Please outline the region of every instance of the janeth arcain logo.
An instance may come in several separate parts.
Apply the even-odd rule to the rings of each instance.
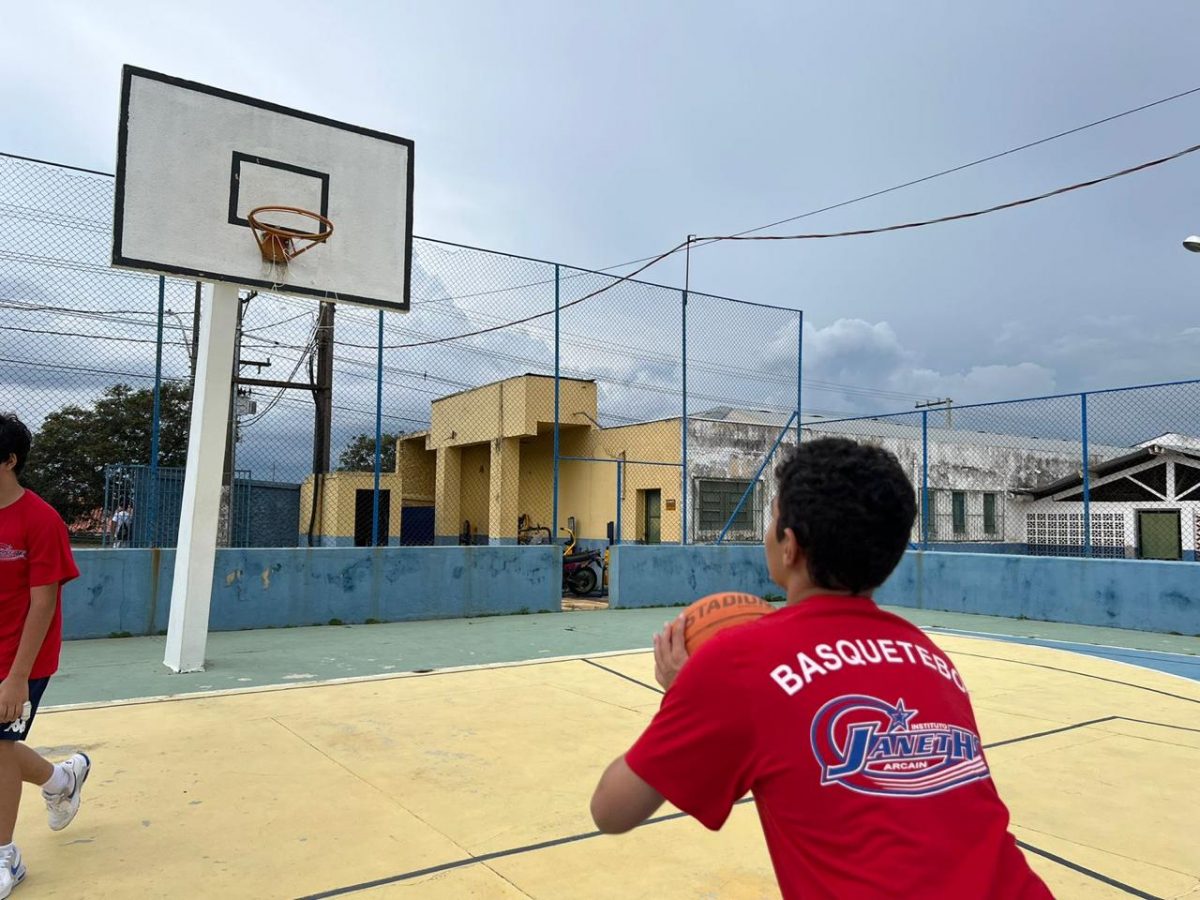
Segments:
[[[0,543],[0,562],[5,562],[26,559],[26,551],[15,548],[8,544],[4,543]]]
[[[907,708],[902,698],[893,704],[867,695],[845,695],[829,701],[815,715],[811,730],[812,747],[821,769],[821,785],[838,785],[863,794],[916,797],[933,795],[990,776],[977,734],[968,729],[946,723],[913,721],[920,710]]]

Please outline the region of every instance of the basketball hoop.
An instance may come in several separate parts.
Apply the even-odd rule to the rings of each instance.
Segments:
[[[333,233],[334,227],[329,219],[317,213],[296,207],[276,206],[261,206],[249,212],[247,218],[260,249],[263,260],[275,264],[284,264],[317,244],[325,242]],[[285,213],[312,219],[321,227],[318,231],[303,231],[296,228],[263,222],[259,217],[266,213]]]

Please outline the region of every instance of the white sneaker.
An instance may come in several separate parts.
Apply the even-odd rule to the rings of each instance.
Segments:
[[[80,807],[82,789],[90,771],[90,758],[84,753],[77,753],[61,764],[72,777],[72,787],[67,791],[56,795],[43,792],[43,796],[49,815],[49,826],[54,831],[59,831],[67,827],[75,817]],[[0,891],[0,898],[7,896]]]
[[[0,852],[0,899],[9,897],[16,885],[20,883],[26,876],[26,868],[21,858],[19,849],[14,844],[11,850]]]

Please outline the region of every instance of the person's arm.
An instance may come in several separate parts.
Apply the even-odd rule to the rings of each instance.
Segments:
[[[42,646],[54,615],[58,600],[58,583],[32,587],[30,591],[30,604],[22,632],[18,649],[8,675],[0,684],[0,722],[7,723],[20,718],[24,703],[29,699],[28,684],[33,665]]]
[[[623,755],[613,761],[603,774],[592,797],[590,810],[594,822],[599,831],[608,834],[619,834],[624,833],[640,825],[657,811],[664,801],[664,797],[630,769]]]

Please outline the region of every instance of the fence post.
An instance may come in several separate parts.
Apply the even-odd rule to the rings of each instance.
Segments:
[[[553,459],[552,510],[552,530],[551,543],[558,543],[558,522],[560,467],[560,265],[554,264],[554,414]]]
[[[384,311],[380,308],[378,315],[377,383],[376,388],[376,422],[372,516],[372,547],[379,547],[379,517],[382,447],[382,402],[384,323]],[[389,520],[391,510],[389,505]],[[396,498],[398,503],[401,498]]]
[[[922,411],[922,474],[921,497],[922,522],[921,529],[922,550],[928,550],[929,536],[929,497],[928,474],[928,411]]]
[[[804,312],[800,309],[799,317],[797,353],[798,353],[797,364],[796,403],[797,444],[802,443],[802,421],[801,410],[802,388],[802,368],[803,344]]]
[[[624,466],[624,459],[618,459],[616,463],[617,502],[614,531],[614,543],[621,544],[622,516],[623,494]]]
[[[687,394],[687,308],[688,290],[685,286],[682,296],[682,388],[681,453],[682,458],[681,479],[681,498],[680,507],[681,529],[680,544],[687,545],[688,511],[688,417]],[[690,252],[690,242],[688,248]]]
[[[1083,524],[1084,556],[1089,558],[1092,554],[1092,546],[1090,524],[1090,480],[1089,445],[1087,406],[1087,392],[1080,393],[1081,409],[1082,481],[1083,489]]]
[[[159,489],[158,476],[160,448],[160,438],[162,363],[165,307],[165,277],[160,275],[158,290],[157,327],[155,373],[153,400],[149,479],[150,481],[149,497],[147,501],[148,514],[149,547],[158,547],[158,521]]]

